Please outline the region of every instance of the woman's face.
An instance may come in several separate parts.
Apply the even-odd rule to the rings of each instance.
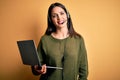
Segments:
[[[65,11],[63,11],[65,10],[60,7],[54,7],[52,10],[51,14],[51,18],[53,23],[56,27],[57,28],[67,27],[67,15]]]

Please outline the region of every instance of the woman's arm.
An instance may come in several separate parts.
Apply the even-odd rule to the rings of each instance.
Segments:
[[[85,44],[83,38],[81,40],[80,49],[79,62],[79,76],[80,80],[87,80],[88,74],[88,66],[87,53],[85,46]]]

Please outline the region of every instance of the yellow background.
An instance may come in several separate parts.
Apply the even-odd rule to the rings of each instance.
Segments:
[[[88,54],[89,66],[89,75],[88,79],[91,80],[120,80],[120,1],[118,0],[0,0],[0,80],[38,80],[39,76],[36,76],[32,75],[30,67],[22,64],[21,58],[18,49],[16,42],[18,40],[20,40],[33,39],[37,45],[41,36],[42,35],[43,35],[46,29],[47,25],[47,12],[49,5],[53,2],[59,1],[64,4],[69,11],[71,15],[73,23],[75,30],[79,33],[84,37]]]

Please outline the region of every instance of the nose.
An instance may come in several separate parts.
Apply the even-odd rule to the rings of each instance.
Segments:
[[[60,20],[61,18],[60,14],[59,16],[58,14],[57,19]]]

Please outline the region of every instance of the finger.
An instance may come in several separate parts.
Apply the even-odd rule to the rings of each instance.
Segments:
[[[43,72],[43,65],[40,71]]]
[[[46,65],[43,65],[43,74],[45,74],[47,70]]]

